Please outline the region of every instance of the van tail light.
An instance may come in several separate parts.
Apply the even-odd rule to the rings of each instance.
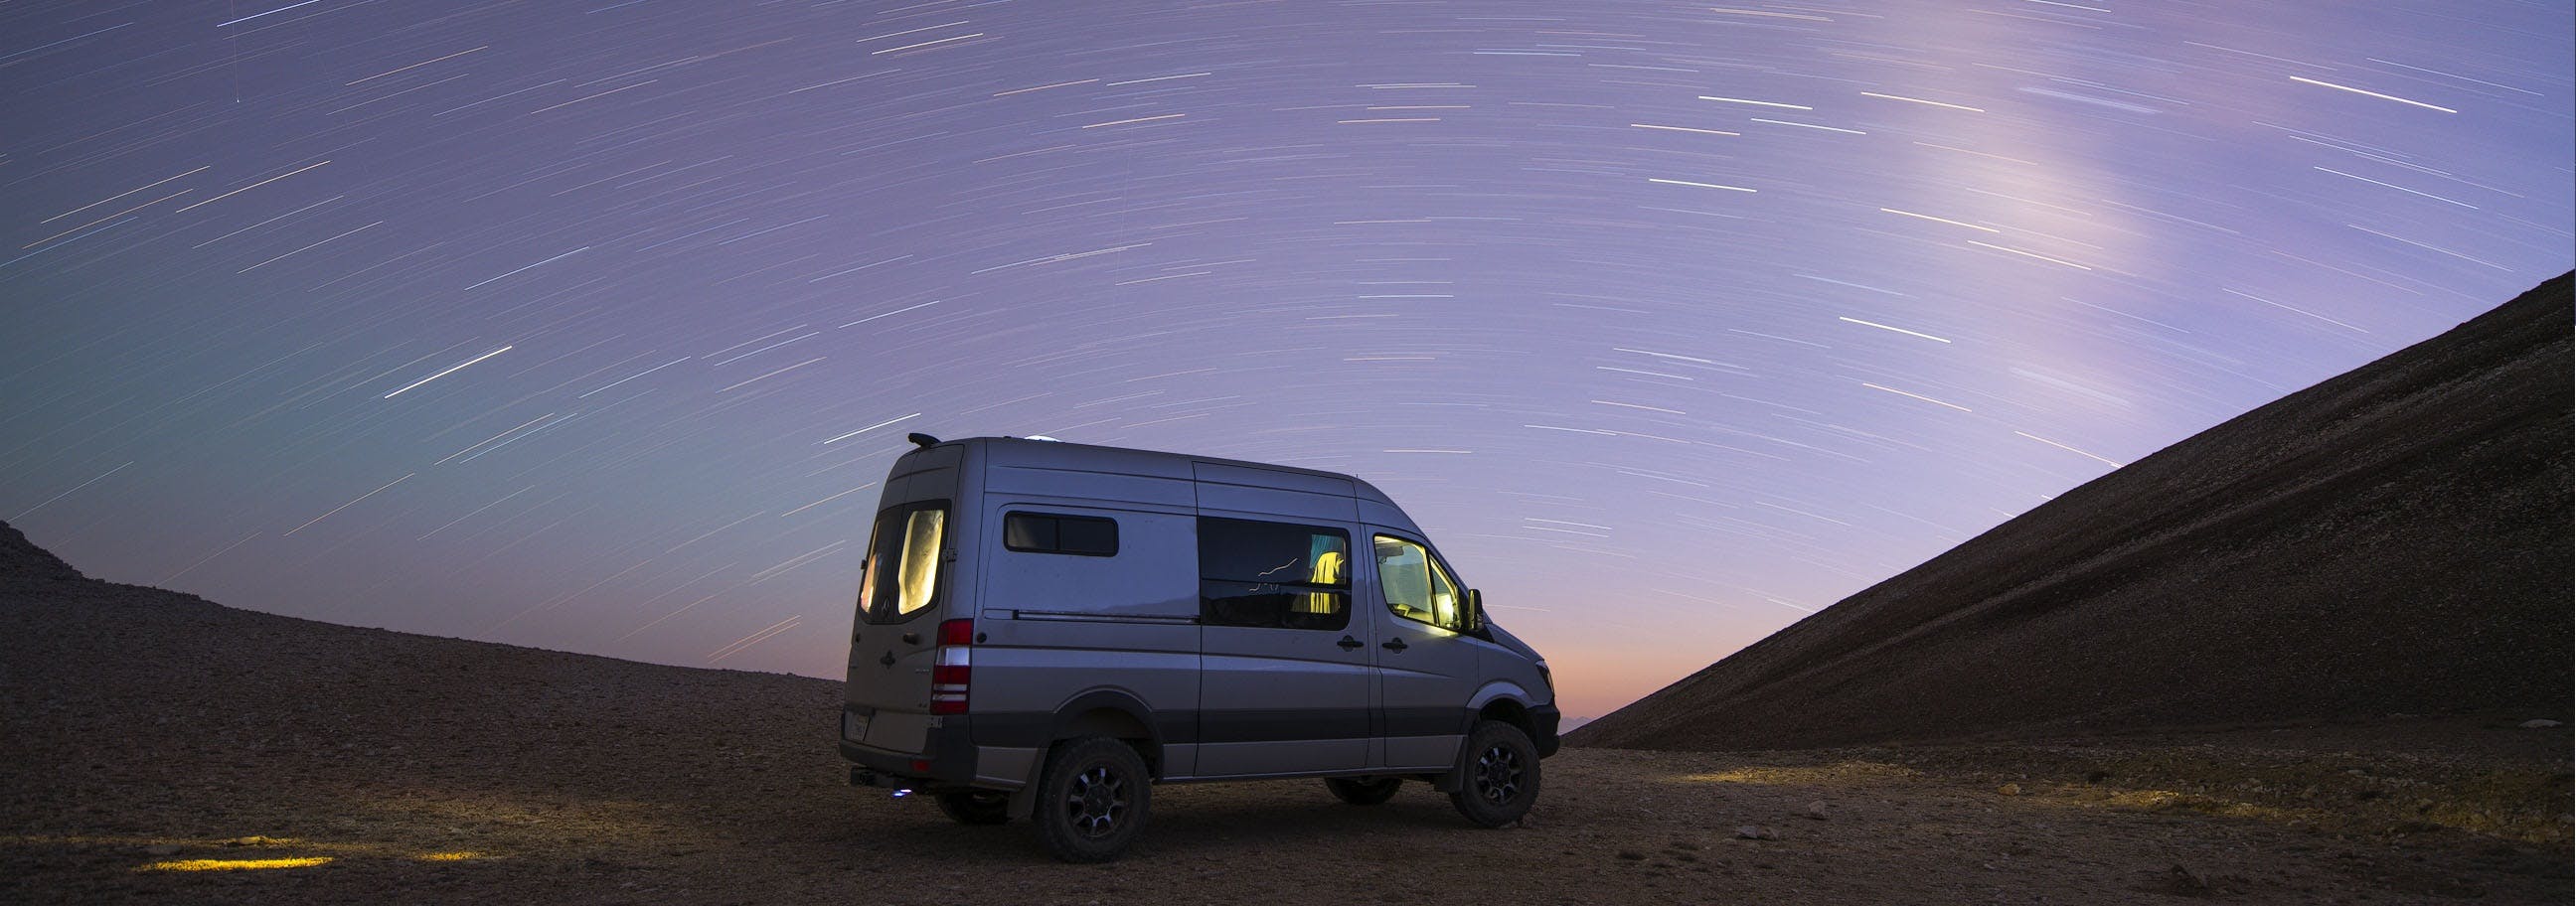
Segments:
[[[940,623],[937,633],[937,645],[931,675],[930,713],[936,715],[963,714],[967,712],[971,670],[971,652],[975,634],[973,621],[969,619],[953,619]]]

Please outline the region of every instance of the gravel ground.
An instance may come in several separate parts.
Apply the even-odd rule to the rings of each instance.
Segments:
[[[1527,826],[1487,831],[1464,826],[1441,796],[1417,786],[1381,807],[1340,806],[1313,781],[1160,787],[1149,833],[1121,863],[1076,867],[1047,860],[1023,825],[973,828],[950,824],[927,804],[841,787],[836,764],[774,743],[722,753],[726,771],[661,773],[666,756],[638,752],[634,777],[565,778],[539,758],[367,783],[299,781],[292,758],[209,781],[52,803],[0,852],[0,899],[19,902],[1071,903],[1273,901],[1425,903],[2167,903],[2192,897],[2254,903],[2567,903],[2566,851],[2453,832],[2349,836],[2292,820],[2215,815],[2118,790],[2058,782],[2017,782],[2018,796],[1977,779],[1820,752],[1784,758],[1575,749],[1547,762],[1549,787]],[[248,860],[329,857],[309,867],[183,873],[151,867],[191,859]]]
[[[2524,731],[2500,719],[2439,719],[2031,743],[1754,753],[1569,749],[1545,762],[1545,792],[1525,826],[1483,831],[1463,823],[1441,795],[1414,784],[1381,807],[1342,806],[1312,780],[1157,788],[1149,829],[1124,861],[1100,867],[1057,864],[1042,854],[1025,824],[963,828],[926,803],[850,787],[832,744],[839,684],[792,676],[679,668],[310,622],[225,608],[180,594],[94,582],[20,561],[0,571],[0,903],[1129,903],[1263,902],[1508,903],[2168,903],[2195,897],[2247,903],[2568,903],[2568,740],[2564,729]],[[190,871],[201,859],[276,867]]]

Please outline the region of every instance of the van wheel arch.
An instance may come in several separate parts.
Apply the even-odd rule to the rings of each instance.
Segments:
[[[1157,779],[1162,776],[1161,740],[1148,716],[1152,712],[1130,694],[1106,689],[1086,692],[1076,696],[1058,709],[1049,738],[1050,743],[1088,736],[1105,736],[1121,740],[1133,747],[1146,764],[1149,775]]]
[[[1474,721],[1470,721],[1470,731],[1476,721],[1492,720],[1510,725],[1522,731],[1525,736],[1534,739],[1539,735],[1526,706],[1513,698],[1501,697],[1486,703],[1479,710]]]

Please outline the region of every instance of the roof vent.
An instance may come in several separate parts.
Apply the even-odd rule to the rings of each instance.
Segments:
[[[1031,435],[1024,438],[1027,440],[1049,442],[1062,442],[1057,438],[1044,435]]]

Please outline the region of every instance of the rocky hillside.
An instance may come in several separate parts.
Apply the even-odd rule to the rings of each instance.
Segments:
[[[83,579],[82,574],[54,555],[29,541],[20,530],[0,522],[0,583],[17,581],[48,582]]]
[[[1787,748],[1886,741],[2085,733],[2143,728],[2517,709],[2565,720],[2571,704],[2571,280],[2564,275],[2446,333],[2229,421],[2076,489],[1907,572],[1853,596],[1570,735],[1572,745],[1677,749]]]

